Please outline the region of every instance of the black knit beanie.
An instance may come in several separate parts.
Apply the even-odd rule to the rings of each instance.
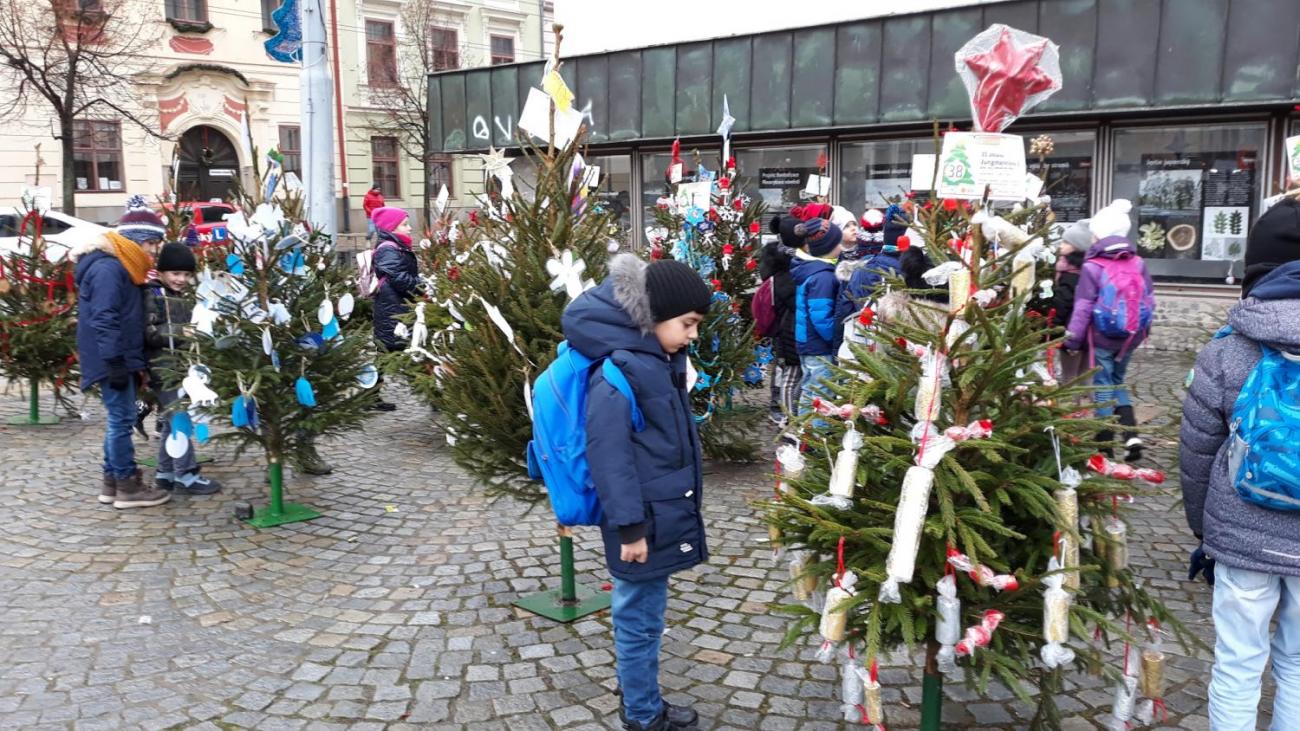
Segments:
[[[1286,196],[1264,213],[1249,233],[1245,253],[1245,269],[1242,291],[1243,299],[1261,278],[1277,267],[1300,259],[1300,200]]]
[[[711,292],[698,273],[688,265],[674,260],[659,260],[646,267],[646,285],[652,316],[656,323],[663,322],[691,312],[707,315],[711,302]]]
[[[162,248],[157,258],[155,269],[160,272],[167,271],[177,271],[196,272],[196,258],[190,249],[186,245],[178,243],[167,243]]]

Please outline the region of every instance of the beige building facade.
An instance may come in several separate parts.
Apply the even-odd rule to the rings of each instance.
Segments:
[[[77,124],[75,199],[78,217],[100,223],[115,223],[128,197],[137,193],[152,201],[170,192],[173,179],[178,200],[200,200],[224,197],[236,179],[251,180],[252,158],[242,141],[245,123],[253,144],[262,152],[274,147],[284,154],[287,171],[299,168],[300,65],[277,62],[267,55],[263,43],[275,33],[271,16],[280,0],[168,0],[139,5],[157,15],[138,19],[158,29],[152,57],[139,64],[145,71],[135,77],[136,116],[150,124],[153,135],[109,110],[89,114]],[[402,138],[400,97],[423,107],[423,75],[429,70],[537,60],[546,52],[553,8],[549,0],[323,0],[335,78],[335,193],[340,202],[339,230],[365,231],[362,198],[374,183],[382,187],[387,203],[419,212],[424,207],[426,182],[419,141]],[[49,108],[33,97],[23,112],[0,123],[0,201],[15,205],[25,185],[35,184],[39,159],[41,185],[54,188],[54,206],[60,207],[61,159],[56,122]],[[439,157],[431,162],[433,194],[444,181],[452,194],[452,205],[468,205],[483,176],[471,163]],[[408,27],[415,18],[423,27]]]

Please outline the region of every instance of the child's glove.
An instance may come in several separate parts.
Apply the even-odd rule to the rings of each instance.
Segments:
[[[109,370],[107,378],[107,385],[114,390],[124,390],[129,386],[131,374],[126,367],[124,358],[114,358],[107,362]]]
[[[1215,582],[1214,571],[1216,561],[1204,551],[1203,544],[1201,544],[1191,553],[1188,577],[1188,581],[1193,581],[1199,573],[1203,575],[1208,585],[1213,586]]]

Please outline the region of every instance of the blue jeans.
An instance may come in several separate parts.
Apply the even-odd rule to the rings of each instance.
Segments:
[[[1271,655],[1276,686],[1272,731],[1295,729],[1300,722],[1300,577],[1268,574],[1232,567],[1220,562],[1215,567],[1215,585],[1213,591],[1213,617],[1216,634],[1215,657],[1209,688],[1209,712],[1211,728],[1215,731],[1254,731],[1261,692],[1261,675]],[[1270,633],[1270,622],[1277,611],[1277,631]]]
[[[1113,415],[1115,407],[1107,403],[1114,400],[1116,406],[1131,406],[1129,391],[1125,383],[1127,370],[1132,353],[1128,352],[1120,359],[1117,352],[1097,349],[1093,353],[1095,364],[1099,369],[1094,376],[1094,385],[1098,387],[1095,393],[1095,400],[1098,405],[1095,410],[1096,418],[1107,418]]]
[[[664,577],[642,582],[625,581],[615,578],[612,596],[612,614],[615,638],[616,670],[622,694],[624,712],[628,720],[647,726],[659,716],[663,709],[658,676],[660,647],[664,629],[669,580]]]
[[[100,383],[101,397],[107,413],[107,427],[103,447],[104,452],[103,473],[107,476],[123,479],[133,476],[136,470],[135,456],[132,433],[137,418],[136,391],[133,376],[125,389],[117,390],[110,388],[106,381]]]
[[[368,218],[367,221],[367,237],[370,238],[374,236],[376,232],[376,227],[373,221]]]
[[[822,381],[831,377],[831,370],[834,363],[833,357],[828,355],[800,355],[802,375],[799,403],[799,415],[804,415],[812,410],[812,399],[819,397],[829,397],[828,393],[820,386]]]

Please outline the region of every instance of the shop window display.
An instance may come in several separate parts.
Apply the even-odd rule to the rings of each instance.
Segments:
[[[827,155],[825,145],[791,145],[778,147],[735,150],[738,178],[738,189],[745,194],[763,199],[769,213],[785,213],[805,199],[804,191],[812,174],[826,174],[822,167]]]
[[[1261,155],[1266,139],[1266,126],[1253,124],[1125,129],[1114,132],[1113,196],[1133,200],[1135,227],[1131,232],[1143,256],[1150,260],[1153,275],[1222,279],[1235,262],[1242,260],[1249,230],[1259,211]]]

